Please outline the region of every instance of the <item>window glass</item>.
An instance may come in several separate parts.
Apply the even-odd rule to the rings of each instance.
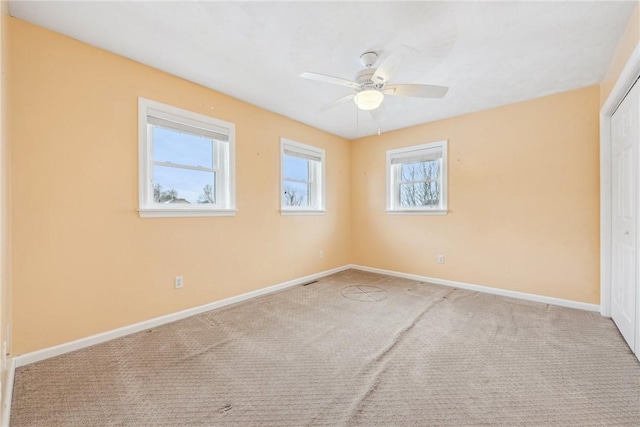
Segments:
[[[151,126],[153,133],[153,151],[154,162],[167,162],[196,167],[213,168],[213,150],[214,142],[212,139],[164,128],[157,126]]]
[[[194,170],[179,168],[154,165],[153,181],[154,199],[155,203],[188,203],[192,204],[203,203],[215,203],[215,172]]]
[[[310,187],[308,183],[295,182],[289,181],[285,181],[284,185],[284,189],[283,200],[285,206],[309,207],[309,197]]]
[[[438,206],[440,202],[440,160],[432,160],[430,161],[401,164],[400,201],[400,205],[404,207],[429,206]]]
[[[289,155],[284,155],[284,178],[287,179],[300,180],[309,181],[309,160]]]

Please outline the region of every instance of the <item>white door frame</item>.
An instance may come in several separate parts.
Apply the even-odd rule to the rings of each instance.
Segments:
[[[611,229],[612,223],[612,195],[611,168],[612,164],[611,147],[611,117],[618,106],[636,81],[640,76],[640,41],[636,46],[600,112],[600,268],[600,312],[602,316],[611,317],[611,291],[612,233]],[[635,352],[640,359],[640,315],[636,314],[636,327]],[[636,311],[640,311],[640,290],[637,290]],[[637,260],[639,266],[640,268],[640,260]]]

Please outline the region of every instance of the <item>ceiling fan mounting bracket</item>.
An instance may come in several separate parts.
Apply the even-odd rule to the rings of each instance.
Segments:
[[[378,55],[376,52],[370,51],[371,52],[366,52],[361,55],[360,58],[362,64],[367,68],[371,68],[375,63],[377,61]]]

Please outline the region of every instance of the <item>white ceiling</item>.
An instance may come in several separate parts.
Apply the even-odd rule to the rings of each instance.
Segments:
[[[307,70],[353,80],[361,67],[359,55],[373,49],[384,57],[403,44],[419,50],[392,79],[391,83],[418,83],[450,86],[449,92],[444,99],[385,98],[381,126],[383,132],[599,83],[602,79],[635,2],[396,2],[180,2],[10,1],[11,15],[238,98],[266,109],[349,139],[375,134],[378,126],[366,112],[357,112],[354,102],[343,103],[327,111],[321,111],[326,104],[349,93],[352,89],[301,79],[298,74]]]

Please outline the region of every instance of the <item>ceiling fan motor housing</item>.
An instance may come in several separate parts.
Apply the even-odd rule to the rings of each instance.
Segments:
[[[362,70],[357,74],[356,78],[356,82],[363,88],[369,87],[373,87],[374,85],[372,78],[376,70],[374,69],[369,68]]]
[[[370,89],[374,89],[378,90],[383,88],[385,86],[385,82],[374,82],[373,77],[376,71],[377,70],[372,68],[368,68],[363,70],[358,73],[355,80],[360,86],[360,90]]]

